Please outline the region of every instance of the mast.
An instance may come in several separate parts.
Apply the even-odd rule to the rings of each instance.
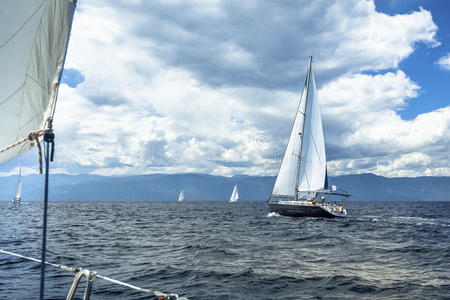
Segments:
[[[298,155],[297,166],[296,174],[295,195],[295,200],[298,200],[298,188],[300,172],[301,162],[301,156],[303,149],[303,138],[304,137],[302,136],[301,141],[300,151]],[[306,103],[305,104],[305,114],[306,114],[308,102],[308,93],[310,77],[312,64],[312,56],[309,56],[310,58],[308,70],[306,78],[305,87],[306,96],[305,99]],[[303,135],[303,133],[306,118],[304,116],[303,120],[302,129],[298,134]]]

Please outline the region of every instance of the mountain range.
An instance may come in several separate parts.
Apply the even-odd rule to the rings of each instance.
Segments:
[[[203,174],[181,173],[183,174],[157,174],[126,176],[105,176],[81,174],[77,175],[54,174],[50,176],[49,201],[176,201],[180,190],[185,189],[185,201],[227,201],[232,193],[233,187],[237,183],[241,201],[265,201],[271,194],[275,178],[271,176],[256,176],[238,175],[231,177],[218,176]],[[371,174],[356,174],[330,177],[329,182],[350,193],[352,201],[445,201],[450,200],[450,177],[418,177],[388,178]],[[44,175],[29,175],[23,177],[22,201],[43,200],[44,180]],[[17,185],[17,176],[0,177],[0,201],[11,201],[14,196]]]

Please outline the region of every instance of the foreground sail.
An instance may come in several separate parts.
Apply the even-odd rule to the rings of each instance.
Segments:
[[[19,173],[18,184],[15,197],[14,198],[12,202],[15,203],[20,203],[21,199],[22,185],[21,170],[20,168]]]
[[[0,5],[0,80],[1,84],[0,93],[0,143],[0,164],[21,154],[35,146],[38,140],[42,141],[43,131],[51,126],[61,74],[63,69],[69,34],[76,1],[62,0],[3,0]]]
[[[349,197],[348,193],[329,190],[327,176],[325,146],[320,109],[312,66],[312,57],[311,57],[304,87],[288,143],[271,196],[268,201],[269,209],[282,215],[295,216],[317,216],[324,217],[345,216],[347,212],[343,206],[343,198]],[[335,202],[339,200],[339,205]]]
[[[45,179],[42,236],[42,247],[41,260],[6,251],[0,249],[0,253],[11,255],[35,262],[41,262],[41,278],[39,299],[44,299],[45,281],[45,264],[75,273],[75,278],[66,299],[71,300],[74,296],[79,283],[82,278],[86,279],[85,290],[83,299],[89,299],[94,279],[98,278],[152,295],[161,299],[178,299],[177,294],[168,294],[149,289],[145,289],[104,276],[100,275],[93,271],[46,262],[46,239],[48,192],[49,162],[53,160],[53,147],[54,135],[52,129],[52,123],[61,75],[63,70],[71,26],[77,0],[0,0],[0,164],[17,156],[36,146],[41,154],[40,142],[44,139],[45,153]],[[21,180],[19,182],[16,198],[20,198]]]
[[[237,184],[235,184],[232,194],[230,198],[229,202],[237,202],[239,201],[239,197],[238,192]]]
[[[180,192],[178,199],[178,202],[183,202],[184,200],[184,191],[183,188]]]
[[[45,180],[42,237],[40,299],[44,299],[44,286],[47,218],[48,188],[49,161],[53,159],[53,147],[54,135],[52,131],[53,118],[60,80],[63,69],[76,0],[1,0],[0,5],[0,127],[0,164],[30,150],[33,146],[37,146],[41,156],[40,142],[44,139],[46,148],[45,155],[46,173]]]

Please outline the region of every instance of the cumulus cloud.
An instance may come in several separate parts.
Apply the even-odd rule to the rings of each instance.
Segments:
[[[409,14],[392,16],[376,12],[373,1],[347,1],[343,2],[323,0],[319,1],[276,2],[238,1],[218,1],[213,4],[214,13],[198,8],[206,4],[195,2],[186,3],[176,2],[146,2],[136,6],[127,5],[122,8],[143,21],[133,26],[133,33],[139,37],[153,42],[156,55],[166,64],[187,69],[202,81],[211,85],[241,85],[296,90],[304,71],[304,60],[309,55],[314,55],[317,59],[317,73],[322,82],[327,82],[342,74],[367,70],[379,70],[397,67],[399,62],[411,54],[416,43],[422,42],[434,47],[439,44],[435,38],[437,28],[433,21],[430,12],[422,9]]]
[[[448,152],[449,107],[423,114],[410,121],[401,120],[398,111],[407,107],[408,99],[417,97],[420,87],[398,68],[398,63],[411,54],[416,43],[424,43],[432,48],[438,44],[435,38],[437,28],[429,12],[423,9],[403,15],[390,16],[376,12],[372,1],[309,1],[290,3],[244,1],[204,1],[118,2],[113,5],[105,1],[81,1],[75,16],[66,67],[82,74],[85,78],[75,87],[61,85],[55,118],[57,141],[56,167],[81,173],[86,172],[105,175],[117,175],[159,172],[202,172],[225,175],[240,174],[276,175],[289,134],[305,76],[308,55],[314,54],[316,63],[316,75],[319,85],[330,170],[332,174],[371,172],[388,176],[448,174],[449,170],[434,164]],[[361,71],[379,71],[377,75],[361,74]]]
[[[441,57],[436,63],[443,69],[450,71],[450,53],[445,56]]]

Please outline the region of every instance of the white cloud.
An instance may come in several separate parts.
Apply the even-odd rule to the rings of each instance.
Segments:
[[[440,58],[436,63],[443,69],[448,70],[450,71],[450,53],[447,54],[447,55]]]
[[[56,142],[56,166],[61,169],[107,175],[118,175],[157,172],[202,172],[225,175],[241,173],[275,176],[288,137],[305,74],[306,55],[314,53],[317,64],[317,81],[323,85],[320,92],[331,169],[334,174],[353,173],[369,171],[388,176],[431,174],[445,174],[449,170],[436,164],[436,160],[445,156],[444,146],[448,146],[449,108],[423,114],[410,121],[401,120],[397,112],[407,107],[408,99],[417,97],[420,87],[399,70],[372,75],[360,74],[362,70],[372,71],[398,67],[399,62],[410,55],[418,41],[436,47],[435,33],[437,29],[429,12],[423,9],[406,15],[390,16],[376,12],[372,1],[337,2],[317,1],[290,5],[274,2],[216,1],[206,4],[201,1],[186,3],[177,1],[121,3],[116,7],[105,1],[81,1],[75,16],[66,67],[78,70],[86,77],[75,89],[61,85],[55,118]]]
[[[380,175],[395,176],[417,176],[425,174],[427,167],[431,168],[440,167],[439,174],[450,174],[450,168],[442,161],[448,161],[450,141],[448,134],[450,130],[450,106],[427,113],[420,114],[413,120],[402,120],[397,112],[407,104],[406,100],[417,95],[419,87],[413,82],[401,70],[394,73],[388,73],[374,76],[361,74],[344,76],[320,89],[325,127],[328,139],[328,147],[331,160],[329,164],[333,174],[373,172]],[[425,165],[401,164],[407,159],[420,159]]]

